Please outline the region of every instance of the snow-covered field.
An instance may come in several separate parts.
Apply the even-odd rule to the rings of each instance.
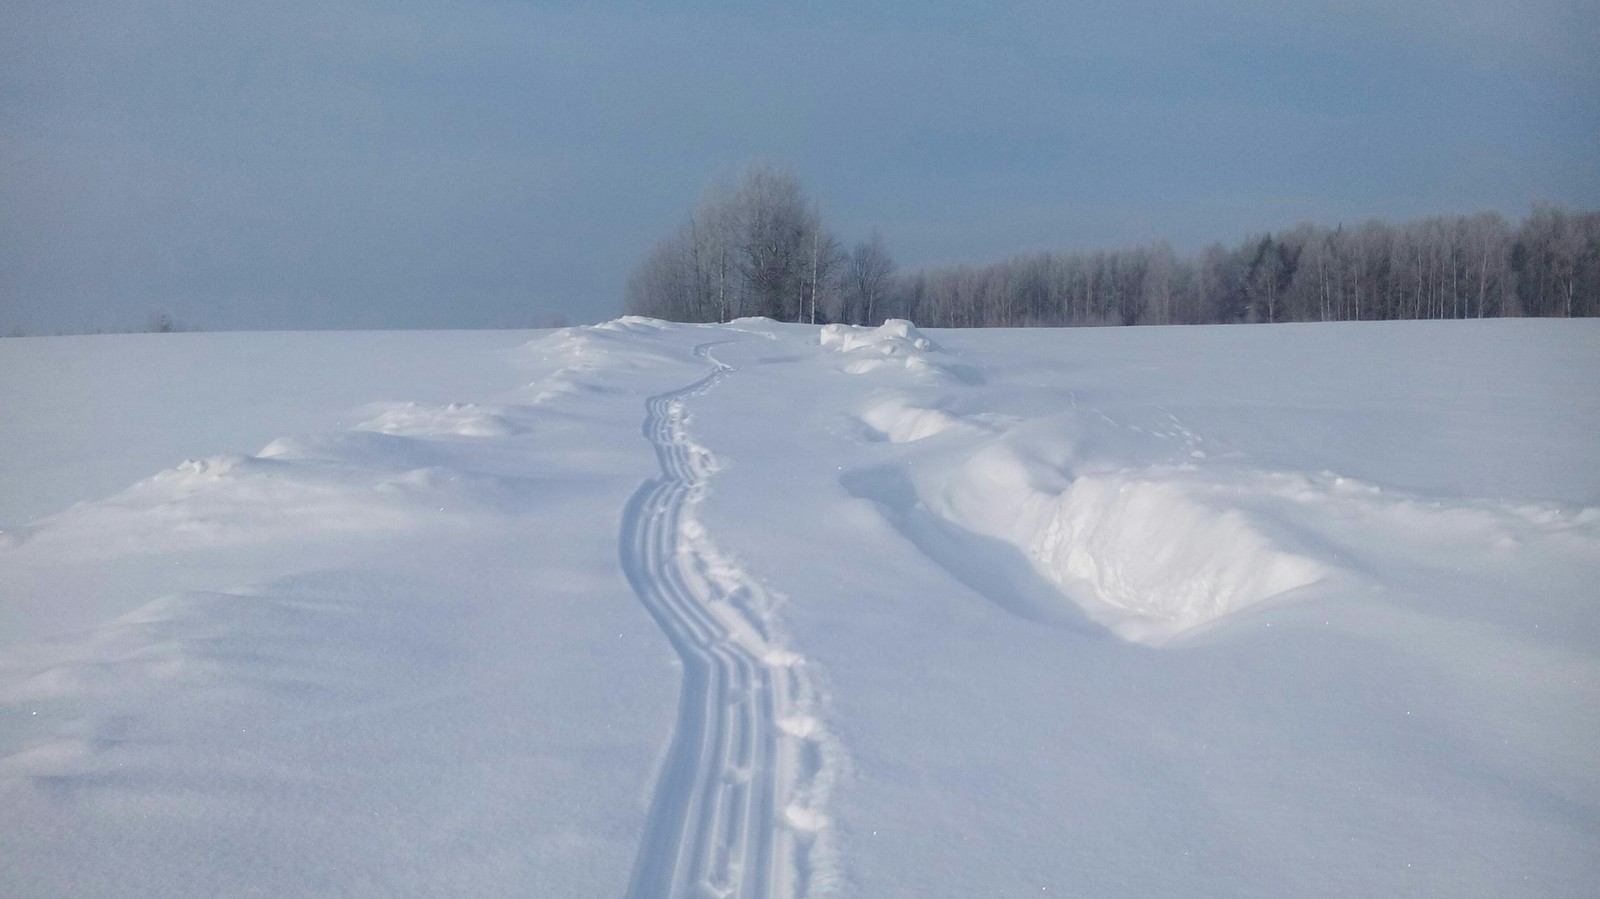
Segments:
[[[1600,877],[1600,321],[1539,321],[1048,331],[813,328],[752,319],[715,327],[626,320],[552,332],[177,335],[0,340],[0,893],[7,896],[1092,897],[1215,896],[1587,896]]]

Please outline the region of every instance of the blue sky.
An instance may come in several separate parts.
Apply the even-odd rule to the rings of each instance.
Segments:
[[[792,164],[845,240],[880,229],[903,266],[993,259],[1024,250],[1106,248],[1164,238],[1183,251],[1306,220],[1326,223],[1497,208],[1515,220],[1536,200],[1600,208],[1600,3],[1565,0],[1294,3],[1248,0],[1088,3],[561,3],[11,2],[0,13],[0,329],[39,332],[140,326],[155,311],[207,329],[498,326],[612,317],[632,265],[684,216],[707,183],[755,158]]]

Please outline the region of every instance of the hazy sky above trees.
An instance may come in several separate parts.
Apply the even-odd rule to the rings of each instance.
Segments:
[[[1496,208],[1516,220],[1536,198],[1586,209],[1600,205],[1600,5],[1588,0],[1423,0],[962,3],[728,3],[100,2],[80,4],[10,0],[0,10],[0,328],[45,331],[138,327],[155,311],[207,329],[528,325],[560,313],[578,322],[614,316],[630,269],[690,209],[707,181],[757,158],[791,164],[839,236],[851,242],[879,229],[902,266],[990,260],[1028,249],[1093,249],[1168,238],[1181,252],[1306,220],[1328,223]]]

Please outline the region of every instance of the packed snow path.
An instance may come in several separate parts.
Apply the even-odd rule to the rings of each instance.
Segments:
[[[727,897],[775,899],[806,895],[810,875],[809,851],[822,818],[799,797],[822,769],[815,720],[800,713],[811,690],[802,679],[798,657],[774,641],[766,625],[760,585],[720,555],[688,512],[715,466],[712,455],[689,439],[684,402],[709,390],[736,369],[710,357],[712,343],[696,346],[694,353],[717,364],[714,371],[691,385],[648,399],[644,433],[655,449],[663,475],[642,485],[627,507],[620,536],[620,559],[628,579],[681,658],[683,675],[675,732],[661,772],[627,896],[631,899],[671,899],[675,897]]]

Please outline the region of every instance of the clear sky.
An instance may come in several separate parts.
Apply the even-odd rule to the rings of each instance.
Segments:
[[[203,328],[477,327],[607,319],[616,313],[623,283],[639,256],[686,215],[707,182],[757,159],[791,164],[846,241],[880,229],[903,266],[993,259],[1023,250],[1107,248],[1165,238],[1182,251],[1308,220],[1330,223],[1495,208],[1516,220],[1534,200],[1600,208],[1600,3],[1595,0],[1226,0],[1011,3],[896,2],[732,3],[333,2],[184,0],[74,3],[9,0],[0,6],[0,330],[50,331],[137,327],[158,311]]]

